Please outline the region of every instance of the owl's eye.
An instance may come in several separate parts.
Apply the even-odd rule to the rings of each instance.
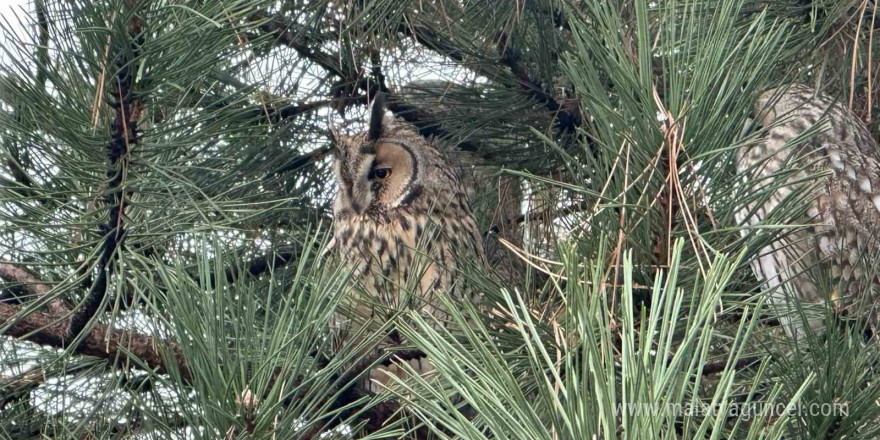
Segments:
[[[374,169],[370,174],[369,178],[372,179],[385,179],[391,175],[391,169],[389,168],[377,168],[379,169]]]

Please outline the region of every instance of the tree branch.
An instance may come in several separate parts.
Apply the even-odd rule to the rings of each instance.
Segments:
[[[49,33],[50,21],[45,2],[45,0],[35,0],[34,5],[37,19],[38,35],[38,44],[36,48],[37,72],[36,78],[37,84],[45,88],[47,80],[48,74],[47,74],[50,64],[48,49],[49,43]]]
[[[556,113],[556,118],[559,129],[563,131],[572,131],[581,124],[581,117],[577,112],[566,109],[557,101],[552,93],[545,90],[540,83],[532,79],[529,75],[525,67],[520,63],[519,56],[510,45],[507,34],[503,33],[499,37],[498,47],[501,54],[501,62],[509,67],[512,73],[517,79],[523,92],[542,104],[547,110]]]
[[[52,289],[51,285],[40,280],[26,269],[10,263],[0,263],[0,278],[23,287],[27,293],[36,297],[42,297],[48,294]],[[67,310],[62,301],[56,299],[49,302],[48,308],[51,313],[62,314]]]
[[[37,366],[21,374],[13,376],[0,376],[0,410],[5,409],[11,402],[19,400],[24,397],[44,383],[53,376],[51,372],[47,372],[42,366]],[[61,375],[68,376],[91,368],[91,365],[80,366],[64,369]]]
[[[267,118],[271,123],[276,123],[327,107],[342,108],[357,104],[367,104],[367,95],[360,96],[341,97],[337,98],[283,106],[279,108],[275,108],[269,105],[263,106],[261,105],[256,108],[250,109],[245,111],[245,119],[256,118]]]
[[[704,365],[701,372],[703,376],[710,375],[725,371],[727,364],[726,360],[715,362],[711,362]],[[730,367],[735,370],[739,370],[747,368],[760,362],[762,358],[760,357],[754,356],[752,357],[745,357],[738,360],[735,364]]]
[[[539,83],[531,78],[526,70],[520,63],[518,57],[508,44],[507,35],[503,34],[499,38],[498,46],[502,63],[508,66],[513,76],[520,85],[520,90],[543,105],[549,111],[554,112],[560,129],[570,131],[581,124],[581,119],[579,114],[564,108],[555,98],[552,94],[544,90]],[[445,56],[461,64],[465,64],[464,56],[455,44],[442,37],[431,28],[423,24],[417,24],[399,23],[398,31],[413,38],[421,44],[442,56]],[[481,73],[487,76],[492,76],[478,68],[473,68],[477,73]]]
[[[302,57],[316,63],[326,70],[340,77],[345,78],[345,74],[338,64],[339,57],[334,54],[328,54],[312,47],[306,42],[300,40],[301,37],[293,34],[290,30],[292,26],[279,16],[270,16],[262,12],[259,12],[251,15],[249,19],[253,22],[259,22],[259,29],[268,34],[276,36],[276,42],[294,50]]]
[[[563,208],[555,209],[549,209],[538,211],[532,211],[526,214],[522,214],[514,218],[509,220],[508,228],[513,225],[518,225],[528,221],[529,223],[562,217],[578,212],[580,212],[592,206],[586,202],[579,202]],[[503,225],[496,223],[490,227],[489,232],[498,233]]]
[[[43,282],[31,273],[25,269],[9,263],[0,263],[0,278],[13,282],[24,287],[28,293],[37,296],[43,296],[51,290],[51,286]]]
[[[294,261],[302,254],[302,248],[296,247],[287,251],[275,252],[270,255],[263,256],[249,261],[244,265],[246,273],[252,276],[258,276],[268,271],[282,267]],[[238,271],[232,268],[226,270],[226,279],[231,282],[237,278]]]
[[[390,99],[387,101],[386,108],[399,117],[415,126],[420,135],[426,138],[434,137],[446,139],[455,142],[450,133],[442,127],[434,115],[405,101],[391,91],[384,82],[384,76],[381,72],[378,59],[374,59],[373,80],[365,79],[358,82],[359,88],[368,94],[373,95],[380,91],[389,95]],[[476,144],[467,140],[458,140],[456,146],[463,151],[475,152],[479,151]]]
[[[112,262],[118,249],[123,246],[126,234],[123,222],[125,214],[127,192],[125,186],[125,178],[128,172],[131,149],[139,142],[138,123],[143,110],[143,102],[134,96],[132,88],[134,80],[131,60],[123,54],[116,56],[117,72],[115,76],[115,92],[108,104],[116,110],[113,132],[108,148],[108,162],[106,177],[110,180],[103,201],[109,208],[108,222],[100,227],[104,237],[102,254],[97,265],[97,277],[88,287],[88,292],[80,308],[71,319],[70,328],[70,335],[75,337],[81,333],[99,310],[108,289],[108,279],[112,274],[114,266]],[[143,23],[137,15],[132,15],[129,30],[134,57],[138,58],[142,37]],[[135,10],[134,0],[128,0],[129,9]]]
[[[379,67],[378,53],[372,52],[372,56],[374,80],[364,78],[356,82],[356,87],[364,92],[364,96],[341,97],[344,106],[367,102],[367,98],[379,91],[387,93],[390,98],[386,107],[397,116],[414,125],[422,137],[452,138],[451,134],[429,113],[394,95],[384,82],[384,78]],[[251,15],[251,20],[261,22],[260,29],[269,34],[277,34],[277,42],[292,48],[301,56],[313,62],[329,72],[345,80],[347,76],[338,64],[338,56],[325,53],[311,48],[305,43],[299,40],[287,29],[291,28],[282,17],[271,17],[263,13]],[[463,57],[454,46],[439,38],[434,31],[421,25],[411,26],[401,22],[398,30],[413,37],[422,44],[440,54],[461,62]],[[457,147],[462,150],[473,152],[479,151],[476,144],[468,140],[457,141]],[[298,168],[301,161],[308,162],[308,156],[293,158],[291,168]]]
[[[297,156],[277,168],[270,174],[279,174],[296,170],[316,162],[320,160],[332,152],[333,148],[330,146],[326,146],[317,149],[305,154]]]
[[[128,367],[144,365],[158,373],[167,373],[168,369],[162,352],[167,353],[169,359],[176,359],[176,367],[182,376],[187,380],[191,379],[191,374],[177,342],[172,340],[163,340],[147,335],[124,330],[114,329],[97,323],[82,337],[82,341],[72,349],[74,353],[102,358],[119,366]],[[18,316],[23,309],[19,306],[0,303],[0,321],[4,335],[55,348],[70,348],[75,339],[69,336],[67,322],[56,315],[42,312],[35,312],[23,317]]]
[[[380,348],[376,348],[373,354],[362,359],[352,367],[350,372],[344,376],[340,383],[348,383],[353,381],[366,372],[375,364],[386,366],[391,365],[395,360],[406,361],[423,358],[427,356],[423,351],[416,349],[397,350]]]

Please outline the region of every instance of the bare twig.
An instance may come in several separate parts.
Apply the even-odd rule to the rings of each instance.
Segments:
[[[715,374],[721,372],[726,371],[727,363],[726,359],[721,361],[711,362],[704,365],[701,372],[703,376]],[[740,359],[729,367],[735,370],[741,370],[752,366],[760,362],[763,358],[755,356],[750,357],[745,357]]]

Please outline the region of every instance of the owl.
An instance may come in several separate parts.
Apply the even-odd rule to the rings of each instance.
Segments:
[[[764,92],[755,103],[753,117],[765,131],[760,141],[737,152],[737,172],[768,183],[774,177],[784,179],[786,185],[773,191],[767,200],[751,204],[738,215],[740,222],[756,225],[789,197],[808,196],[809,204],[800,224],[808,226],[787,231],[778,241],[764,248],[752,263],[752,269],[770,294],[769,302],[789,335],[795,337],[804,333],[806,324],[813,330],[820,329],[824,323],[826,299],[839,312],[876,326],[880,275],[873,269],[880,246],[876,240],[880,227],[880,152],[866,125],[849,110],[830,97],[803,85],[795,85],[785,89],[781,88]],[[795,300],[802,305],[803,319],[794,306]]]
[[[476,296],[467,292],[460,275],[466,265],[485,265],[483,243],[462,183],[460,170],[453,166],[434,140],[426,140],[410,124],[385,117],[384,94],[379,94],[373,102],[367,131],[350,137],[334,136],[335,152],[334,171],[338,189],[334,205],[334,231],[330,246],[339,258],[350,266],[358,288],[351,291],[350,297],[360,294],[366,296],[350,303],[357,304],[355,316],[335,315],[331,324],[338,346],[364,325],[380,326],[406,311],[414,310],[428,317],[427,321],[442,325],[449,317],[435,296],[442,291],[454,299],[476,301]],[[363,384],[369,391],[389,381],[388,373],[403,376],[401,371],[393,365],[370,371],[370,379]],[[393,328],[380,346],[399,346],[402,342]],[[418,372],[425,373],[432,369],[425,358],[409,361]]]

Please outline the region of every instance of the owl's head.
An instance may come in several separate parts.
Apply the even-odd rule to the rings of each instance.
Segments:
[[[430,165],[426,160],[426,155],[432,147],[410,127],[385,118],[384,94],[379,93],[372,104],[368,131],[348,137],[332,136],[335,147],[335,159],[334,168],[339,189],[337,196],[335,210],[337,215],[366,215],[386,213],[407,205],[421,194],[424,177]]]

